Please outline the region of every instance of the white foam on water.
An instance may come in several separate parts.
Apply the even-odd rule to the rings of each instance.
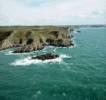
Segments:
[[[76,34],[78,33],[80,33],[76,30],[72,32]]]
[[[5,55],[20,55],[18,56],[25,55],[29,55],[35,53],[35,51],[27,53],[13,53],[13,50],[9,50],[5,52],[4,51]],[[37,51],[36,50],[36,52],[37,52]]]
[[[2,53],[5,55],[13,55],[12,51],[13,53],[13,51],[9,49],[4,50],[0,51]]]
[[[4,49],[6,50],[1,50],[0,53],[6,53],[11,50],[7,49]]]
[[[61,54],[60,57],[63,58],[70,58],[72,57],[65,54]]]
[[[38,64],[51,63],[60,63],[64,60],[60,57],[54,59],[48,60],[43,60],[45,61],[36,59],[31,59],[31,57],[27,57],[27,58],[17,60],[9,65],[18,66],[26,66],[34,64]]]
[[[13,51],[11,50],[10,50],[6,52],[5,55],[13,55]]]
[[[31,53],[13,53],[12,49],[11,51],[6,52],[5,55],[20,55],[18,56],[22,55],[26,55]]]

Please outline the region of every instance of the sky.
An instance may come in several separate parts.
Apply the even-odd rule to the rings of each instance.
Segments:
[[[106,0],[0,0],[0,25],[73,25],[90,24],[106,24]]]

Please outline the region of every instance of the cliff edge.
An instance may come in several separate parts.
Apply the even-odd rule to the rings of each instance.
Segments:
[[[39,50],[45,47],[45,46],[49,46],[49,45],[53,46],[62,47],[66,47],[73,46],[72,35],[68,34],[72,31],[70,28],[66,27],[49,26],[38,26],[32,27],[28,26],[24,27],[25,26],[22,26],[18,27],[0,27],[0,50],[5,50],[3,49],[11,48],[15,47],[17,49],[13,52],[18,53],[28,52],[32,51]]]

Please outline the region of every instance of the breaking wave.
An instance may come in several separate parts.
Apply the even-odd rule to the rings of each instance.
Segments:
[[[61,64],[63,62],[63,58],[71,58],[71,57],[64,54],[62,54],[57,58],[48,60],[44,60],[43,62],[43,60],[35,59],[31,59],[31,57],[23,58],[22,60],[22,58],[17,60],[10,64],[10,65],[17,66],[28,66],[34,64],[38,64],[51,63],[57,63]]]
[[[63,58],[70,58],[72,57],[65,54],[61,54],[60,57]]]

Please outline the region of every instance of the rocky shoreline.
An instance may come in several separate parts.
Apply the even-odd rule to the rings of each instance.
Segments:
[[[12,52],[17,53],[21,53],[34,51],[38,50],[42,50],[45,46],[49,46],[64,47],[69,47],[74,45],[72,39],[73,36],[69,34],[69,33],[74,30],[69,28],[70,27],[65,27],[49,26],[40,26],[38,27],[11,27],[7,28],[9,27],[3,27],[1,28],[0,26],[0,51],[3,50],[10,48],[15,48],[15,51]]]

